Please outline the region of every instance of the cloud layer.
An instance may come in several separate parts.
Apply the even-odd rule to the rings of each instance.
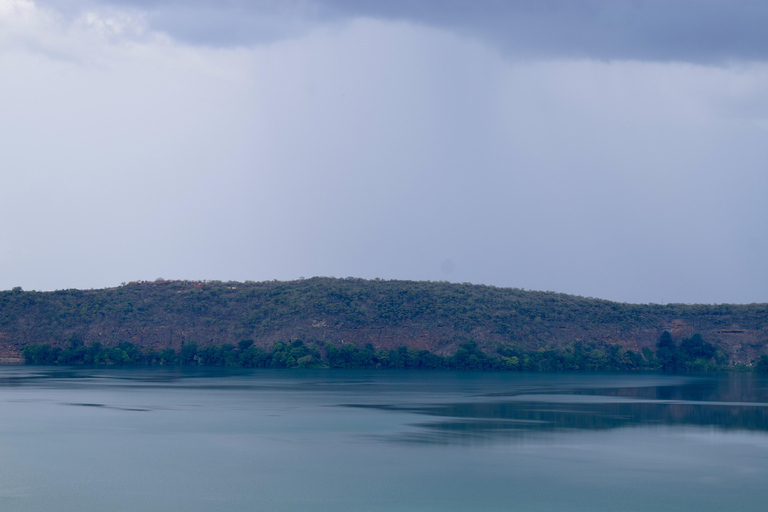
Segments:
[[[230,46],[269,42],[299,35],[322,23],[332,23],[365,17],[382,20],[402,21],[461,33],[495,45],[510,55],[528,58],[581,58],[693,62],[704,63],[749,60],[765,60],[768,56],[768,4],[758,1],[686,0],[512,0],[508,1],[488,0],[417,1],[409,0],[224,0],[47,0],[46,4],[76,12],[84,6],[113,8],[117,6],[150,13],[150,26],[186,43]]]
[[[657,43],[665,57],[630,33],[597,46],[603,51],[570,50],[565,43],[546,49],[531,34],[513,45],[461,12],[469,5],[458,1],[439,11],[426,4],[409,10],[408,3],[224,3],[133,2],[120,4],[0,0],[0,220],[0,288],[44,289],[109,286],[133,279],[182,278],[255,280],[322,275],[465,281],[559,291],[635,302],[764,302],[768,283],[765,191],[768,187],[768,66],[735,49],[714,52],[692,42],[698,53],[677,59],[682,47]],[[514,9],[533,9],[526,3],[488,3],[476,16],[504,27]],[[538,14],[545,32],[559,23],[557,2]],[[204,30],[205,9],[218,15],[229,40],[217,34],[216,19]],[[660,9],[659,2],[620,5]],[[271,27],[260,33],[251,17]],[[579,17],[563,7],[569,21]],[[189,8],[189,18],[173,14]]]

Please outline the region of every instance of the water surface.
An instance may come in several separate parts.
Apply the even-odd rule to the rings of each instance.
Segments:
[[[109,370],[23,367],[0,367],[0,511],[277,511],[679,511],[764,510],[768,492],[768,380],[752,374],[699,377],[651,375],[527,374],[370,371],[235,371],[160,369]]]

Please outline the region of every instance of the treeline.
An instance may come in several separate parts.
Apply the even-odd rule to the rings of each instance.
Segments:
[[[253,340],[243,340],[237,346],[227,344],[199,347],[193,342],[185,343],[178,352],[170,348],[157,351],[151,349],[143,350],[130,342],[125,342],[113,347],[105,347],[98,342],[85,346],[77,340],[70,340],[69,346],[64,349],[46,344],[36,344],[25,346],[22,352],[26,364],[45,365],[96,366],[102,365],[121,366],[194,366],[260,368],[319,368],[324,366],[318,351],[298,340],[290,344],[278,342],[269,351],[253,346]]]
[[[616,344],[594,343],[569,344],[562,350],[527,350],[517,347],[499,346],[493,354],[484,353],[474,341],[462,343],[453,355],[446,357],[428,351],[402,346],[396,349],[375,349],[371,344],[361,347],[351,344],[336,345],[332,343],[295,341],[275,343],[269,350],[254,346],[253,340],[243,340],[236,345],[226,344],[201,347],[189,341],[177,352],[171,348],[158,351],[150,349],[145,351],[131,343],[122,343],[114,347],[105,347],[97,342],[86,346],[77,339],[71,339],[68,347],[63,349],[46,344],[27,345],[22,351],[26,364],[43,365],[179,366],[255,368],[441,369],[481,371],[526,371],[531,372],[660,370],[669,372],[692,371],[716,371],[730,368],[725,354],[696,334],[676,345],[667,331],[663,333],[655,352],[647,348],[640,352],[625,349]],[[758,371],[768,372],[768,357],[764,356],[754,368]]]

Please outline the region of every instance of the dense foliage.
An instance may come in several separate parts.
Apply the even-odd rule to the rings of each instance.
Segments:
[[[639,328],[657,328],[661,321],[674,318],[706,324],[726,326],[736,321],[744,328],[762,328],[768,321],[768,304],[737,305],[629,304],[549,292],[526,291],[521,289],[441,282],[394,281],[353,279],[312,278],[298,281],[257,283],[172,281],[137,283],[101,290],[61,290],[53,292],[25,292],[18,289],[0,292],[0,327],[13,328],[21,320],[34,321],[34,327],[46,327],[51,334],[107,320],[116,324],[129,322],[133,326],[172,325],[181,321],[212,325],[234,322],[239,330],[266,332],[292,324],[299,318],[322,318],[337,326],[362,327],[373,325],[399,326],[414,323],[426,327],[449,327],[468,332],[477,327],[487,327],[498,333],[521,337],[531,334],[543,336],[550,330],[564,326],[576,326],[587,330],[597,325],[612,324],[624,330]]]
[[[28,292],[18,289],[0,292],[0,340],[12,340],[17,349],[50,345],[50,354],[37,358],[58,360],[89,349],[93,354],[82,356],[84,361],[98,353],[109,361],[141,357],[165,364],[181,357],[180,347],[191,339],[199,341],[195,357],[214,365],[250,352],[237,346],[243,340],[254,339],[252,366],[273,365],[270,353],[283,351],[275,341],[311,340],[323,363],[332,368],[351,357],[351,364],[362,367],[412,364],[413,356],[383,357],[404,344],[413,352],[418,347],[432,350],[420,367],[452,367],[464,363],[452,362],[473,340],[480,348],[468,355],[466,366],[538,368],[631,368],[657,365],[671,371],[723,364],[723,357],[748,364],[765,353],[768,336],[768,304],[733,305],[629,304],[548,292],[455,283],[319,278],[285,282],[222,282],[172,281],[136,282],[101,290],[61,290],[53,292]],[[702,335],[672,348],[668,340],[655,348],[659,335],[666,329],[677,329],[676,340],[698,331]],[[67,345],[73,337],[83,341],[78,349]],[[313,354],[291,355],[295,361]],[[417,344],[419,338],[428,339],[429,343]],[[365,348],[371,342],[377,349]]]
[[[768,356],[766,355],[762,355],[759,360],[755,366],[755,371],[759,373],[768,373]]]
[[[442,369],[488,371],[627,371],[660,369],[666,371],[708,371],[727,368],[727,359],[710,344],[704,342],[699,334],[684,340],[678,348],[667,331],[660,338],[656,354],[646,350],[644,354],[624,349],[620,345],[572,344],[562,351],[548,350],[527,351],[523,349],[505,346],[499,347],[494,355],[482,351],[474,341],[462,343],[453,356],[443,357],[426,350],[417,350],[404,346],[388,350],[375,350],[372,345],[358,347],[352,344],[337,346],[331,343],[308,343],[298,340],[289,343],[277,342],[269,351],[254,346],[252,340],[244,340],[235,345],[229,344],[201,347],[192,342],[185,343],[178,353],[172,349],[143,351],[131,343],[123,343],[115,347],[107,348],[98,343],[85,346],[76,338],[71,339],[68,347],[64,349],[46,344],[29,345],[22,350],[26,364],[49,365],[103,365],[126,366],[149,365],[265,368],[338,368],[355,369],[378,368],[409,369]],[[758,369],[768,365],[768,358],[763,359]]]

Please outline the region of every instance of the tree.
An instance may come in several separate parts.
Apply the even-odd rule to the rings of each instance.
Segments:
[[[760,359],[755,366],[755,371],[759,373],[768,373],[768,356],[766,355],[761,355]]]
[[[679,355],[673,339],[668,331],[664,331],[657,345],[656,357],[661,367],[662,371],[669,372],[674,372],[678,370],[679,366]]]
[[[718,352],[715,346],[704,341],[700,333],[695,333],[692,337],[683,339],[678,350],[678,361],[679,367],[691,371],[706,371],[707,369],[714,368],[719,362]]]
[[[186,342],[182,347],[179,354],[178,359],[179,364],[184,366],[188,366],[195,365],[197,362],[196,358],[198,354],[197,344],[193,342]]]

